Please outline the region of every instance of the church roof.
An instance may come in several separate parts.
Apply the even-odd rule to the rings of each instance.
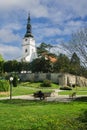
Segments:
[[[30,16],[30,15],[29,13],[27,21],[26,32],[24,37],[33,37],[31,30],[32,27],[31,26],[30,19],[31,21]]]

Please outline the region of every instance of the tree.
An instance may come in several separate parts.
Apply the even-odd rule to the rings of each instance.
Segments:
[[[50,50],[53,46],[51,44],[47,44],[43,42],[42,42],[38,48],[37,46],[37,50],[38,56],[42,56],[44,52],[46,54],[50,53]]]
[[[73,34],[72,33],[71,39],[68,44],[64,44],[63,42],[63,47],[67,49],[65,50],[69,50],[69,54],[67,55],[72,55],[75,51],[80,58],[81,64],[85,66],[86,68],[87,66],[87,28],[83,28],[85,29],[82,29],[79,31]]]
[[[27,62],[19,62],[15,60],[9,60],[11,61],[6,61],[4,64],[4,72],[15,72],[28,71],[30,70],[29,65],[29,63]]]
[[[4,61],[4,60],[1,54],[0,55],[0,62],[3,61]]]
[[[47,44],[43,42],[43,44],[42,42],[38,48],[37,46],[37,50],[38,56],[42,56],[42,52],[43,54],[44,52],[47,53],[48,52],[46,48],[47,48]]]
[[[43,57],[39,58],[38,58],[34,60],[30,63],[30,68],[32,72],[41,72],[46,73],[51,71],[51,65],[49,60],[45,60],[45,58]]]
[[[68,57],[66,55],[62,54],[61,53],[58,57],[58,60],[54,63],[53,68],[54,68],[54,72],[69,72],[69,65],[70,61]]]
[[[6,61],[4,64],[4,72],[13,72],[14,70],[14,61],[8,60],[10,61]]]
[[[80,65],[80,59],[75,52],[74,52],[71,58],[70,63],[70,73],[77,75],[80,75],[81,66]]]
[[[0,55],[0,73],[3,73],[3,68],[4,60],[1,54]]]
[[[70,64],[71,62],[71,64],[80,66],[80,59],[75,52],[74,52],[71,58]]]

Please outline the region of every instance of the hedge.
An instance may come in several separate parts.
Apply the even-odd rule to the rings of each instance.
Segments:
[[[0,80],[0,92],[4,92],[9,91],[9,87],[10,87],[9,81],[5,80]]]
[[[60,87],[60,90],[72,90],[72,88],[67,86],[65,87]]]

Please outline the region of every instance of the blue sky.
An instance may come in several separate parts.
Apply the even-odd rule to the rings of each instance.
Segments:
[[[31,17],[32,32],[36,41],[36,45],[40,44],[42,42],[53,44],[53,45],[61,43],[62,41],[67,42],[70,38],[71,34],[84,27],[87,27],[87,0],[4,0],[0,0],[0,53],[6,60],[15,59],[21,56],[22,54],[22,50],[21,46],[23,37],[26,31],[26,26],[28,14],[30,11]]]

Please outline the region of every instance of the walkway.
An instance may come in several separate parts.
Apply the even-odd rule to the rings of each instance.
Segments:
[[[68,102],[72,101],[71,97],[70,99],[68,95],[57,95],[59,96],[54,96],[48,97],[44,100],[49,101],[53,101],[64,102]],[[31,95],[23,95],[21,96],[12,96],[12,99],[19,99],[32,100],[41,100],[39,98],[35,98]],[[0,100],[3,100],[10,99],[10,97],[2,97],[4,98],[0,98]],[[81,97],[86,95],[78,95],[75,97]]]

